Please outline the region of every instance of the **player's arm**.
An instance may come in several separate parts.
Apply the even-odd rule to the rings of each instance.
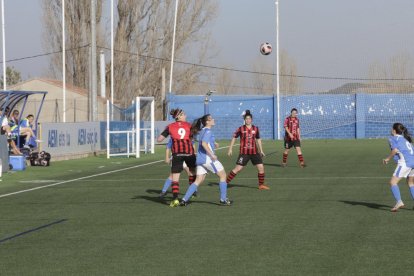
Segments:
[[[298,140],[301,140],[301,134],[299,126],[297,129],[298,136]]]
[[[163,141],[167,136],[168,138],[169,132],[169,130],[168,125],[163,132],[157,137],[157,142],[159,143]]]
[[[257,143],[259,150],[260,154],[263,156],[265,156],[262,145],[262,143],[261,139],[257,139]]]
[[[165,163],[169,164],[170,162],[170,148],[167,147],[166,149],[165,156]]]
[[[232,147],[233,147],[236,140],[237,139],[233,137],[230,144],[227,155],[230,156],[232,155]]]
[[[286,125],[285,130],[288,134],[291,139],[293,139],[293,135],[290,131],[288,125],[287,127]]]
[[[207,154],[213,161],[217,160],[217,156],[212,152],[209,146],[208,142],[204,141],[202,141],[202,146],[205,150]]]
[[[396,148],[394,148],[389,155],[389,156],[384,159],[383,160],[383,164],[388,164],[389,161],[398,153],[398,149]]]

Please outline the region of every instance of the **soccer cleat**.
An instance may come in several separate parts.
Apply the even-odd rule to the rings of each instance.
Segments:
[[[167,194],[167,192],[162,192],[159,194],[159,198],[163,199]]]
[[[42,140],[36,139],[35,142],[38,143],[42,143],[44,141]]]
[[[306,165],[303,161],[302,163],[301,161],[300,166],[302,168],[306,167]]]
[[[227,198],[224,200],[220,200],[220,205],[225,206],[231,206],[232,205],[232,201],[231,201]]]
[[[30,146],[25,144],[23,147],[23,148],[28,149],[30,149]]]
[[[170,204],[170,207],[176,207],[180,205],[180,201],[177,199],[173,199]]]
[[[391,209],[391,212],[397,212],[397,210],[404,207],[404,203],[402,201],[398,201],[400,202],[397,202],[395,206]]]
[[[282,162],[281,165],[283,168],[287,167],[287,163]]]
[[[259,185],[258,188],[260,190],[270,190],[270,187],[266,185],[262,184],[263,185]]]
[[[179,204],[179,206],[180,206],[184,207],[188,205],[188,202],[184,200],[181,200]]]

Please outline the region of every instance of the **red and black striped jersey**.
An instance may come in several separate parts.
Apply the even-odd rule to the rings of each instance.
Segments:
[[[253,125],[249,128],[247,126],[243,125],[244,126],[241,126],[234,132],[233,137],[236,138],[240,137],[240,154],[246,154],[250,155],[257,154],[257,150],[256,139],[260,139],[260,137],[259,128]]]
[[[187,122],[181,122],[180,121],[169,124],[161,134],[162,136],[166,137],[171,136],[172,144],[171,150],[173,154],[194,154],[194,150],[192,141],[191,132],[191,124]]]
[[[285,134],[285,139],[291,141],[289,140],[296,141],[294,140],[299,140],[299,131],[298,133],[299,125],[299,119],[296,117],[292,117],[290,116],[286,118],[284,122]],[[286,130],[286,126],[288,128],[290,132],[293,136],[293,138],[292,140]]]

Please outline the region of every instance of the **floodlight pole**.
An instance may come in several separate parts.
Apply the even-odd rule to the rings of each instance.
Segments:
[[[7,89],[7,79],[6,62],[6,57],[5,38],[5,19],[4,4],[4,0],[1,0],[2,19],[2,33],[3,59],[3,90],[6,91]]]
[[[279,44],[279,0],[276,0],[275,4],[276,6],[276,57],[277,61],[276,66],[276,87],[277,107],[277,139],[279,140],[281,139],[281,135],[280,112],[280,65]]]
[[[97,49],[96,40],[96,0],[91,0],[91,44],[92,48],[91,51],[92,59],[91,57],[92,67],[92,121],[97,121],[97,66],[97,62],[96,47]]]
[[[170,74],[169,91],[170,95],[172,92],[172,84],[173,70],[173,66],[175,50],[175,44],[176,28],[177,20],[178,6],[179,0],[176,0],[175,5],[174,26],[173,24],[173,33],[172,48],[171,55]]]
[[[65,124],[66,120],[66,66],[65,68],[66,62],[66,53],[65,34],[65,0],[62,0],[62,71],[63,77],[62,75],[63,96],[62,94],[63,102],[63,113],[62,111],[63,117],[63,121]]]
[[[206,93],[204,101],[204,115],[209,114],[209,106],[210,96],[217,91],[213,90],[210,90]]]
[[[111,0],[111,87],[110,92],[111,96],[111,100],[110,102],[113,107],[114,101],[114,30],[113,32],[114,26],[114,0]],[[113,120],[113,108],[111,108],[111,120]]]

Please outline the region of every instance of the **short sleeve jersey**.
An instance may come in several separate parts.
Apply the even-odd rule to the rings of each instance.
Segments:
[[[260,137],[259,128],[253,125],[249,128],[247,126],[243,125],[238,128],[233,134],[233,138],[237,138],[240,137],[240,154],[246,154],[250,155],[257,154],[257,150],[256,139],[260,139]]]
[[[194,150],[192,142],[191,131],[191,124],[187,122],[176,122],[169,124],[161,134],[162,136],[166,137],[170,136],[171,138],[172,145],[171,149],[173,154],[194,154]]]
[[[215,146],[215,137],[213,133],[210,128],[204,128],[200,131],[199,136],[199,142],[197,156],[197,165],[201,165],[206,163],[209,158],[205,149],[202,145],[202,141],[208,144],[210,148],[210,149],[214,154]]]
[[[397,149],[398,151],[396,155],[394,156],[394,160],[398,163],[402,163],[406,165],[407,167],[414,168],[414,151],[411,143],[404,138],[404,137],[400,135],[395,135],[397,136],[392,136],[388,139],[389,141],[390,146],[391,150]]]
[[[298,140],[299,140],[299,131],[298,133],[299,125],[299,120],[297,117],[293,117],[289,116],[288,118],[287,116],[284,122],[285,134],[285,139],[289,141],[291,140],[293,141]],[[293,136],[293,139],[291,139],[289,135],[286,130],[286,126],[288,128],[290,132]]]

